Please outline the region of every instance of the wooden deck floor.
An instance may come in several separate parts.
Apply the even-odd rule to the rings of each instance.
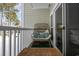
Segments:
[[[55,48],[24,48],[23,51],[22,51],[17,55],[20,56],[62,56],[61,52],[57,49]]]

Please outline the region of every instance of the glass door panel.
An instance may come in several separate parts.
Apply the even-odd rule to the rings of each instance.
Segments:
[[[60,5],[60,7],[56,10],[55,14],[56,24],[56,45],[59,50],[62,51],[62,26],[61,28],[62,24],[62,5]]]

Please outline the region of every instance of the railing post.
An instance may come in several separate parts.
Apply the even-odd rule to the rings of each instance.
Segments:
[[[2,45],[3,49],[3,56],[5,56],[5,41],[6,31],[4,29],[3,34],[3,41],[2,39],[3,43],[3,47]]]

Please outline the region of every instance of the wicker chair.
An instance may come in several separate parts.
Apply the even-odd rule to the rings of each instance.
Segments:
[[[50,34],[50,28],[48,24],[46,23],[38,23],[34,25],[34,32],[32,33],[39,32],[39,33],[42,32],[42,33],[45,32],[47,30],[49,34],[48,33],[48,37],[44,38],[35,38],[33,33],[32,36],[33,41],[46,41],[50,42],[51,35]],[[50,43],[49,42],[49,44],[50,44]]]

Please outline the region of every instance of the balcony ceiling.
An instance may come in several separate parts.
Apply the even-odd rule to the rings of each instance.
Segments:
[[[33,3],[31,4],[32,8],[33,9],[45,9],[49,8],[49,3]]]

